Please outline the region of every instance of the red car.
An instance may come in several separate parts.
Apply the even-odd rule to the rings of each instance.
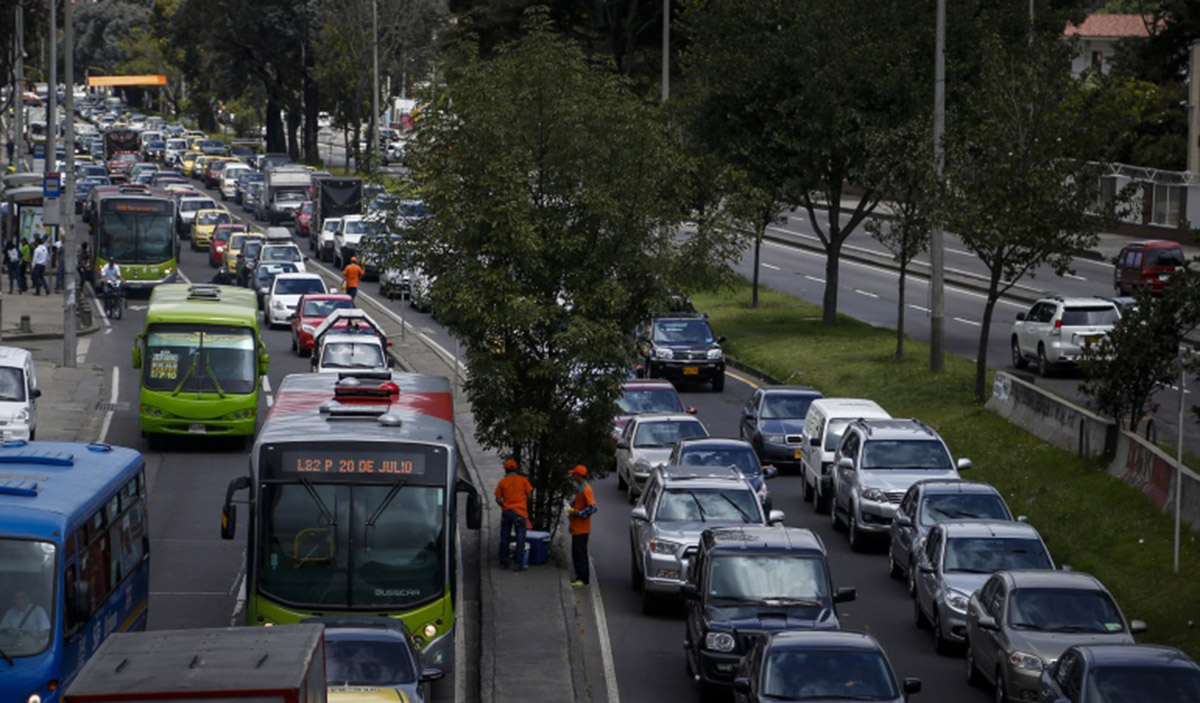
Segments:
[[[139,162],[139,155],[135,152],[117,152],[105,164],[108,171],[110,179],[113,183],[124,182],[128,177],[128,173],[132,165]]]
[[[308,238],[313,216],[314,206],[313,201],[307,200],[302,203],[295,216],[295,224],[296,234],[301,237]]]
[[[242,224],[237,224],[230,223],[226,224],[218,224],[214,229],[210,246],[208,250],[209,254],[209,267],[218,268],[222,266],[224,258],[224,252],[229,240],[233,233],[247,231],[246,225]]]
[[[337,294],[313,294],[302,296],[297,303],[296,312],[291,319],[292,349],[301,355],[312,352],[314,341],[313,334],[324,319],[335,310],[355,307],[353,298],[347,295]]]

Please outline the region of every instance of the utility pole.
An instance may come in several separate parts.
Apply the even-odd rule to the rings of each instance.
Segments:
[[[373,67],[373,81],[371,126],[367,148],[368,153],[365,160],[368,170],[373,170],[378,151],[379,129],[378,121],[380,109],[379,104],[380,85],[379,78],[378,37],[378,0],[372,0],[373,20],[373,43],[372,47]]]
[[[1188,100],[1187,104],[1188,128],[1187,169],[1194,179],[1200,174],[1200,39],[1192,43],[1190,47],[1190,61],[1188,85]]]
[[[73,7],[75,0],[65,0],[64,13],[64,80],[66,87],[64,99],[65,127],[64,139],[66,160],[63,177],[65,187],[60,201],[63,220],[65,224],[60,265],[64,266],[64,333],[63,366],[70,368],[76,366],[76,309],[75,220],[74,211],[75,171],[74,100],[73,96],[74,80],[74,48]]]
[[[935,221],[931,234],[931,280],[930,284],[931,314],[930,370],[934,373],[944,372],[944,234],[940,222]],[[935,78],[933,136],[934,164],[936,177],[940,181],[943,174],[945,158],[943,140],[945,125],[945,57],[946,11],[945,0],[937,0],[935,56]]]
[[[663,0],[662,46],[662,56],[661,101],[666,102],[670,96],[670,0]]]
[[[48,101],[46,115],[46,146],[45,171],[56,171],[57,117],[57,73],[58,53],[57,30],[57,0],[49,0],[49,40],[48,63]]]
[[[14,44],[15,90],[13,132],[13,140],[15,145],[14,156],[17,171],[23,171],[24,113],[24,92],[25,88],[24,67],[25,54],[24,45],[23,6],[19,3],[15,4],[15,22],[16,36]]]

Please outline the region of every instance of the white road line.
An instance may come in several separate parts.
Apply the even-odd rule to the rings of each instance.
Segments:
[[[811,281],[823,284],[827,282],[823,279],[809,275],[805,275],[805,278]]]
[[[1178,386],[1176,385],[1169,385],[1171,386],[1167,386],[1173,391],[1178,392],[1179,390]],[[1185,389],[1183,394],[1191,394],[1190,390]]]
[[[77,341],[76,363],[84,363],[90,345],[91,339],[90,337],[85,337]]]
[[[762,265],[766,268],[777,271],[782,270],[780,267],[767,263],[764,262]]]
[[[177,269],[178,276],[182,279],[184,283],[191,284],[192,282],[186,275],[183,271],[181,267]]]
[[[910,304],[907,306],[911,308],[925,313],[929,313],[930,309],[918,305]]]
[[[593,567],[589,588],[594,606],[594,611],[602,658],[607,699],[609,703],[619,703],[619,689],[616,678],[615,670],[604,607],[598,580],[597,570]]]
[[[271,387],[268,375],[263,374],[262,379],[262,390],[266,393],[271,393]]]
[[[92,300],[93,308],[93,317],[98,317],[105,328],[105,333],[109,332],[111,328],[109,320],[103,311],[103,306],[95,295],[93,290]]]
[[[119,367],[115,366],[112,369],[110,400],[111,407],[115,407],[118,399],[119,391]],[[97,442],[105,442],[111,423],[115,411],[111,409],[105,413]]]
[[[972,257],[976,256],[972,252],[968,251],[950,248],[945,248],[946,252]]]
[[[878,298],[881,297],[877,294],[859,289],[854,289],[854,292],[872,298]]]
[[[273,396],[268,394],[263,397],[265,397],[265,401],[268,407],[269,408],[273,407]]]
[[[1088,280],[1087,278],[1070,273],[1064,272],[1062,277],[1075,280],[1084,281]]]
[[[953,317],[952,319],[959,322],[978,327],[981,326],[981,323],[976,321],[966,319],[959,317]]]

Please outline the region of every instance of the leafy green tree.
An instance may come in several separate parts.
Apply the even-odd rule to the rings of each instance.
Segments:
[[[674,187],[673,147],[666,128],[609,68],[588,62],[578,45],[553,33],[543,13],[536,13],[522,38],[500,48],[492,60],[480,59],[473,44],[456,46],[448,62],[446,90],[426,108],[408,160],[432,216],[416,225],[407,236],[416,265],[433,278],[432,303],[440,319],[465,347],[469,376],[465,384],[482,444],[514,454],[528,471],[536,490],[531,519],[543,528],[556,522],[568,488],[567,469],[611,452],[609,433],[619,387],[631,362],[634,330],[676,286],[679,255],[674,234],[682,204],[667,196]]]
[[[981,402],[985,399],[988,341],[995,304],[1001,295],[1037,268],[1045,266],[1060,275],[1069,270],[1073,253],[1092,245],[1102,227],[1113,221],[1121,199],[1105,200],[1099,188],[1104,162],[1076,159],[1078,154],[1100,154],[1122,126],[1121,115],[1112,113],[1104,95],[1088,89],[1069,75],[1070,45],[1056,35],[1039,34],[1027,42],[1005,43],[993,35],[980,38],[987,56],[979,86],[959,114],[953,115],[947,135],[947,165],[939,212],[948,230],[955,232],[986,267],[988,284],[976,358],[975,396]]]
[[[1131,431],[1136,431],[1154,394],[1178,380],[1180,369],[1180,347],[1186,335],[1200,326],[1200,271],[1190,268],[1177,270],[1162,296],[1152,296],[1146,288],[1137,295],[1137,306],[1124,312],[1121,321],[1096,345],[1086,348],[1082,368],[1087,377],[1080,389],[1100,411],[1114,418]]]

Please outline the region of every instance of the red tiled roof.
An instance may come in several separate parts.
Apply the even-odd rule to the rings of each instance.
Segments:
[[[1078,27],[1069,23],[1063,33],[1068,36],[1124,38],[1122,37],[1144,37],[1149,36],[1144,16],[1131,14],[1092,14]]]

